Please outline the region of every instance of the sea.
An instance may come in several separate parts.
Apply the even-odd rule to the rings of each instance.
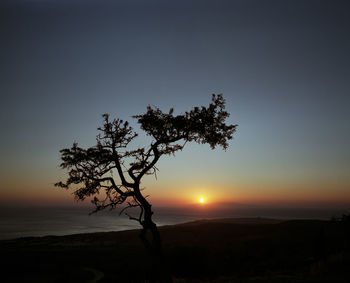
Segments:
[[[0,240],[27,237],[57,235],[63,235],[83,233],[118,231],[136,229],[140,229],[140,225],[137,221],[131,220],[124,214],[120,214],[120,209],[112,210],[104,210],[97,213],[90,214],[94,207],[80,206],[0,206]],[[212,209],[199,205],[198,206],[182,207],[154,207],[154,220],[158,226],[171,225],[205,219],[226,218],[254,218],[258,217],[262,218],[281,219],[315,219],[328,220],[334,217],[339,217],[343,214],[349,214],[350,207],[334,207],[330,208],[316,207],[305,207],[301,208],[285,207],[262,207],[239,205],[224,206]],[[129,211],[129,215],[138,216],[138,211],[134,209]]]

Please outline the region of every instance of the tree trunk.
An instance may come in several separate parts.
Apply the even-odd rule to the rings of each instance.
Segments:
[[[142,241],[145,246],[150,252],[154,262],[156,273],[157,271],[157,280],[160,282],[168,282],[166,283],[172,282],[172,278],[165,261],[162,249],[162,242],[159,231],[157,226],[152,219],[153,213],[151,204],[143,197],[139,190],[135,189],[135,196],[142,206],[144,212],[143,219],[141,222],[143,229],[141,230],[140,237]],[[148,230],[152,236],[150,240],[147,239],[147,234]]]
[[[156,273],[156,280],[160,282],[164,282],[168,283],[172,282],[172,277],[169,271],[166,263],[164,257],[162,249],[162,243],[159,231],[156,224],[152,220],[152,216],[153,212],[151,210],[151,206],[149,206],[150,214],[145,213],[145,220],[142,222],[143,228],[141,232],[140,237],[145,246],[150,252],[153,259],[153,262]],[[147,232],[150,231],[151,237],[150,242],[147,238]]]

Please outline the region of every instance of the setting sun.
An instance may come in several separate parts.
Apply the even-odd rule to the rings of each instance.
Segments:
[[[199,202],[203,204],[205,202],[204,198],[200,198]]]

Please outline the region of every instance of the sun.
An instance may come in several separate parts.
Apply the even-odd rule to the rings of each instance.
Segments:
[[[205,202],[204,198],[200,198],[199,201],[201,204],[204,204]]]

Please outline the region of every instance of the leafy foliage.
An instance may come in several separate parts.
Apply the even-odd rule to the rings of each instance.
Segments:
[[[191,110],[181,115],[174,115],[173,108],[166,114],[158,108],[147,107],[146,113],[134,116],[141,127],[152,139],[150,146],[131,150],[127,149],[130,143],[138,136],[129,125],[128,122],[118,119],[110,121],[108,113],[103,115],[104,123],[102,127],[98,128],[99,132],[96,145],[87,149],[80,148],[76,142],[69,148],[60,150],[62,162],[60,166],[68,171],[68,179],[64,182],[59,182],[54,185],[67,189],[73,187],[76,200],[83,200],[88,197],[94,197],[92,202],[96,205],[96,211],[109,207],[114,208],[118,205],[125,203],[127,208],[137,206],[141,209],[139,218],[129,217],[138,221],[144,228],[147,223],[151,223],[151,207],[146,198],[141,192],[140,187],[141,180],[144,175],[155,174],[157,169],[155,165],[161,156],[173,154],[178,150],[182,150],[186,143],[194,141],[201,144],[208,143],[213,150],[218,145],[224,149],[228,148],[228,143],[236,129],[237,125],[226,125],[225,121],[229,114],[225,109],[225,101],[222,95],[213,94],[212,101],[208,107],[195,107]],[[114,178],[115,171],[119,178]]]

